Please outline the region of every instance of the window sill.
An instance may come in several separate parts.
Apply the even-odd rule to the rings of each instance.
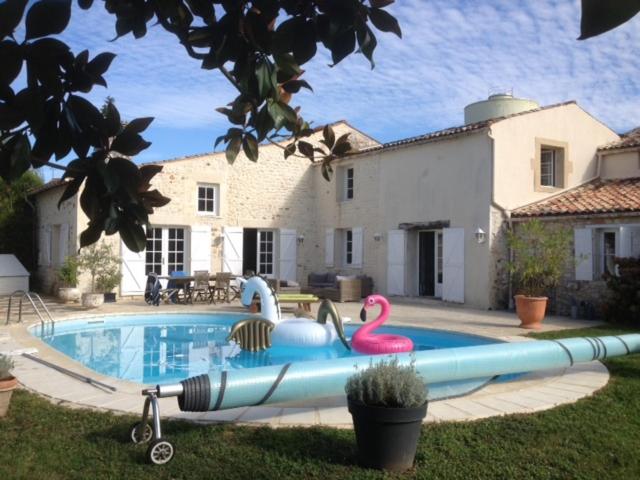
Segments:
[[[219,214],[212,212],[204,212],[198,211],[197,214],[197,216],[207,217],[216,218],[222,218]]]
[[[540,186],[535,186],[537,187],[533,190],[536,192],[543,193],[556,193],[561,191],[565,188],[564,187]]]

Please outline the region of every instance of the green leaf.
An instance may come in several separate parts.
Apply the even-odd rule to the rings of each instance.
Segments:
[[[98,221],[92,220],[88,225],[86,229],[81,233],[80,238],[80,248],[91,245],[95,243],[100,239],[102,233],[102,229],[103,221]]]
[[[0,40],[10,35],[14,32],[22,18],[27,1],[28,0],[7,0],[0,4]]]
[[[581,34],[578,40],[583,40],[603,33],[615,28],[624,23],[636,15],[640,10],[640,0],[582,0]]]
[[[382,8],[391,4],[396,0],[370,0],[370,5],[375,8]]]
[[[30,165],[31,146],[28,138],[26,134],[20,134],[12,136],[2,144],[0,144],[0,177],[10,182],[19,178],[25,172],[29,169]]]
[[[292,155],[296,152],[296,144],[294,143],[290,143],[284,150],[284,157],[285,159]]]
[[[122,128],[121,119],[120,115],[114,103],[110,102],[106,104],[105,110],[106,132],[109,137],[115,137]]]
[[[62,203],[68,199],[76,195],[80,187],[84,181],[85,176],[75,178],[70,182],[68,184],[58,202],[58,210]]]
[[[62,33],[68,24],[71,13],[71,0],[41,0],[31,6],[27,13],[26,20],[26,40]]]
[[[226,149],[225,153],[228,163],[233,164],[239,153],[242,142],[242,137],[239,135],[233,137],[229,142]]]
[[[258,147],[258,143],[255,137],[251,133],[247,133],[244,138],[242,142],[242,147],[245,154],[250,160],[256,162],[258,159],[259,154]]]
[[[301,65],[312,59],[315,55],[317,51],[317,44],[315,26],[312,21],[308,21],[297,27],[295,33],[295,38],[293,42],[293,55],[298,65]]]
[[[331,181],[332,176],[333,172],[333,169],[330,163],[330,161],[324,161],[322,164],[321,169],[322,175],[326,181]]]
[[[399,25],[397,20],[392,15],[385,11],[381,9],[377,8],[371,8],[369,11],[369,16],[374,26],[379,30],[385,32],[390,32],[395,33],[398,37],[402,38],[402,33]]]
[[[336,65],[343,59],[354,51],[356,42],[355,33],[353,29],[349,28],[335,37],[331,45],[331,51],[333,63],[332,67]]]
[[[147,129],[150,124],[154,119],[153,117],[142,117],[129,121],[125,128],[125,129],[131,131],[135,133],[140,133]]]
[[[121,217],[120,216],[119,231],[122,241],[124,242],[128,249],[134,252],[142,252],[146,247],[146,233],[141,225],[131,220]]]
[[[291,107],[286,104],[282,102],[278,102],[268,101],[267,106],[269,114],[273,120],[274,124],[274,128],[277,130],[283,127],[287,122],[294,125],[297,119],[297,114]]]
[[[333,129],[330,125],[327,124],[324,128],[323,130],[323,134],[324,144],[330,149],[334,146],[335,142],[335,135]]]
[[[291,54],[285,53],[283,54],[274,54],[274,59],[279,69],[285,74],[287,79],[300,75],[302,71],[299,66],[294,57]]]
[[[78,4],[81,9],[85,10],[89,9],[92,5],[93,4],[93,0],[78,0]]]
[[[289,93],[298,93],[301,87],[303,87],[313,91],[312,87],[304,80],[289,80],[282,85],[283,90]]]
[[[22,48],[14,42],[8,41],[2,41],[0,44],[0,85],[4,85],[9,86],[19,74],[22,68],[23,60]]]
[[[303,155],[307,157],[311,160],[313,160],[314,156],[314,150],[313,145],[305,141],[299,141],[298,144],[298,149]]]
[[[265,59],[258,66],[255,71],[258,84],[258,89],[260,97],[263,98],[267,97],[273,89],[277,87],[277,84],[275,75],[275,71],[273,67],[269,61]]]
[[[90,73],[94,75],[103,75],[107,71],[109,67],[116,55],[112,53],[108,52],[104,52],[99,54],[90,61],[87,65],[86,70]]]
[[[370,62],[372,70],[375,66],[375,63],[373,59],[373,55],[374,51],[377,46],[377,41],[375,36],[371,29],[367,25],[363,28],[359,28],[356,33],[359,47],[359,50]]]

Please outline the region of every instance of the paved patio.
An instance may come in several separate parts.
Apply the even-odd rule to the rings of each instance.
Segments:
[[[36,349],[38,357],[60,366],[115,387],[116,392],[100,389],[21,356],[15,356],[16,367],[15,373],[23,387],[37,392],[49,398],[52,402],[71,407],[86,407],[123,413],[140,414],[143,402],[141,394],[142,385],[103,376],[92,371],[49,347],[27,332],[26,326],[40,323],[34,315],[26,313],[22,323],[5,326],[6,304],[0,301],[0,352]],[[609,376],[605,367],[598,361],[563,369],[528,374],[515,381],[488,385],[482,389],[464,397],[431,402],[425,422],[471,420],[505,414],[534,412],[573,402],[592,393],[606,385]],[[333,397],[309,401],[266,406],[239,408],[217,412],[194,413],[180,412],[175,398],[161,399],[161,412],[164,417],[181,418],[199,422],[235,422],[241,424],[267,424],[272,426],[317,425],[351,428],[351,420],[344,397]],[[482,311],[435,302],[414,303],[407,299],[392,300],[393,307],[389,324],[425,327],[482,335],[509,341],[528,341],[524,336],[530,331],[518,328],[518,321],[513,312]],[[187,310],[195,312],[220,311],[238,312],[246,311],[238,302],[222,305],[165,305],[150,307],[138,298],[105,305],[98,310],[88,311],[77,305],[63,305],[47,301],[48,306],[57,321],[73,318],[130,313],[178,312]],[[594,326],[595,322],[551,316],[545,319],[543,331]],[[337,305],[341,314],[358,321],[361,303],[345,303]]]

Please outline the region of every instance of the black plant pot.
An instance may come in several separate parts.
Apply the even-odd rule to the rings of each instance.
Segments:
[[[394,471],[403,471],[412,467],[414,460],[421,429],[423,419],[426,415],[428,402],[419,407],[411,408],[393,408],[370,406],[352,400],[348,400],[349,411],[352,415],[358,450],[358,461],[364,467]]]
[[[104,302],[107,303],[115,303],[116,301],[116,293],[112,292],[108,293],[104,293]]]

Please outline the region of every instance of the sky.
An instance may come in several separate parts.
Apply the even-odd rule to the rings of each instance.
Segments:
[[[330,57],[319,44],[319,55],[304,66],[306,79],[315,90],[295,96],[293,105],[301,105],[304,118],[319,126],[342,118],[380,141],[391,141],[463,124],[463,108],[467,104],[484,99],[491,93],[510,89],[515,96],[532,99],[544,105],[573,100],[616,131],[624,132],[640,124],[640,57],[636,50],[640,44],[640,17],[604,35],[579,42],[580,0],[398,0],[386,9],[399,20],[403,33],[403,39],[379,31],[374,70],[361,54],[352,55],[335,67],[329,68]],[[114,97],[123,119],[152,115],[156,119],[143,136],[153,144],[136,158],[139,163],[213,151],[214,140],[229,127],[225,118],[214,110],[235,98],[235,91],[218,72],[199,69],[199,62],[188,57],[175,38],[158,26],[150,28],[146,37],[136,40],[130,35],[111,42],[115,35],[114,18],[106,13],[100,1],[87,12],[75,7],[69,27],[61,36],[76,53],[87,47],[92,57],[105,50],[118,54],[106,75],[108,89],[97,86],[88,96],[98,106],[107,95]]]

